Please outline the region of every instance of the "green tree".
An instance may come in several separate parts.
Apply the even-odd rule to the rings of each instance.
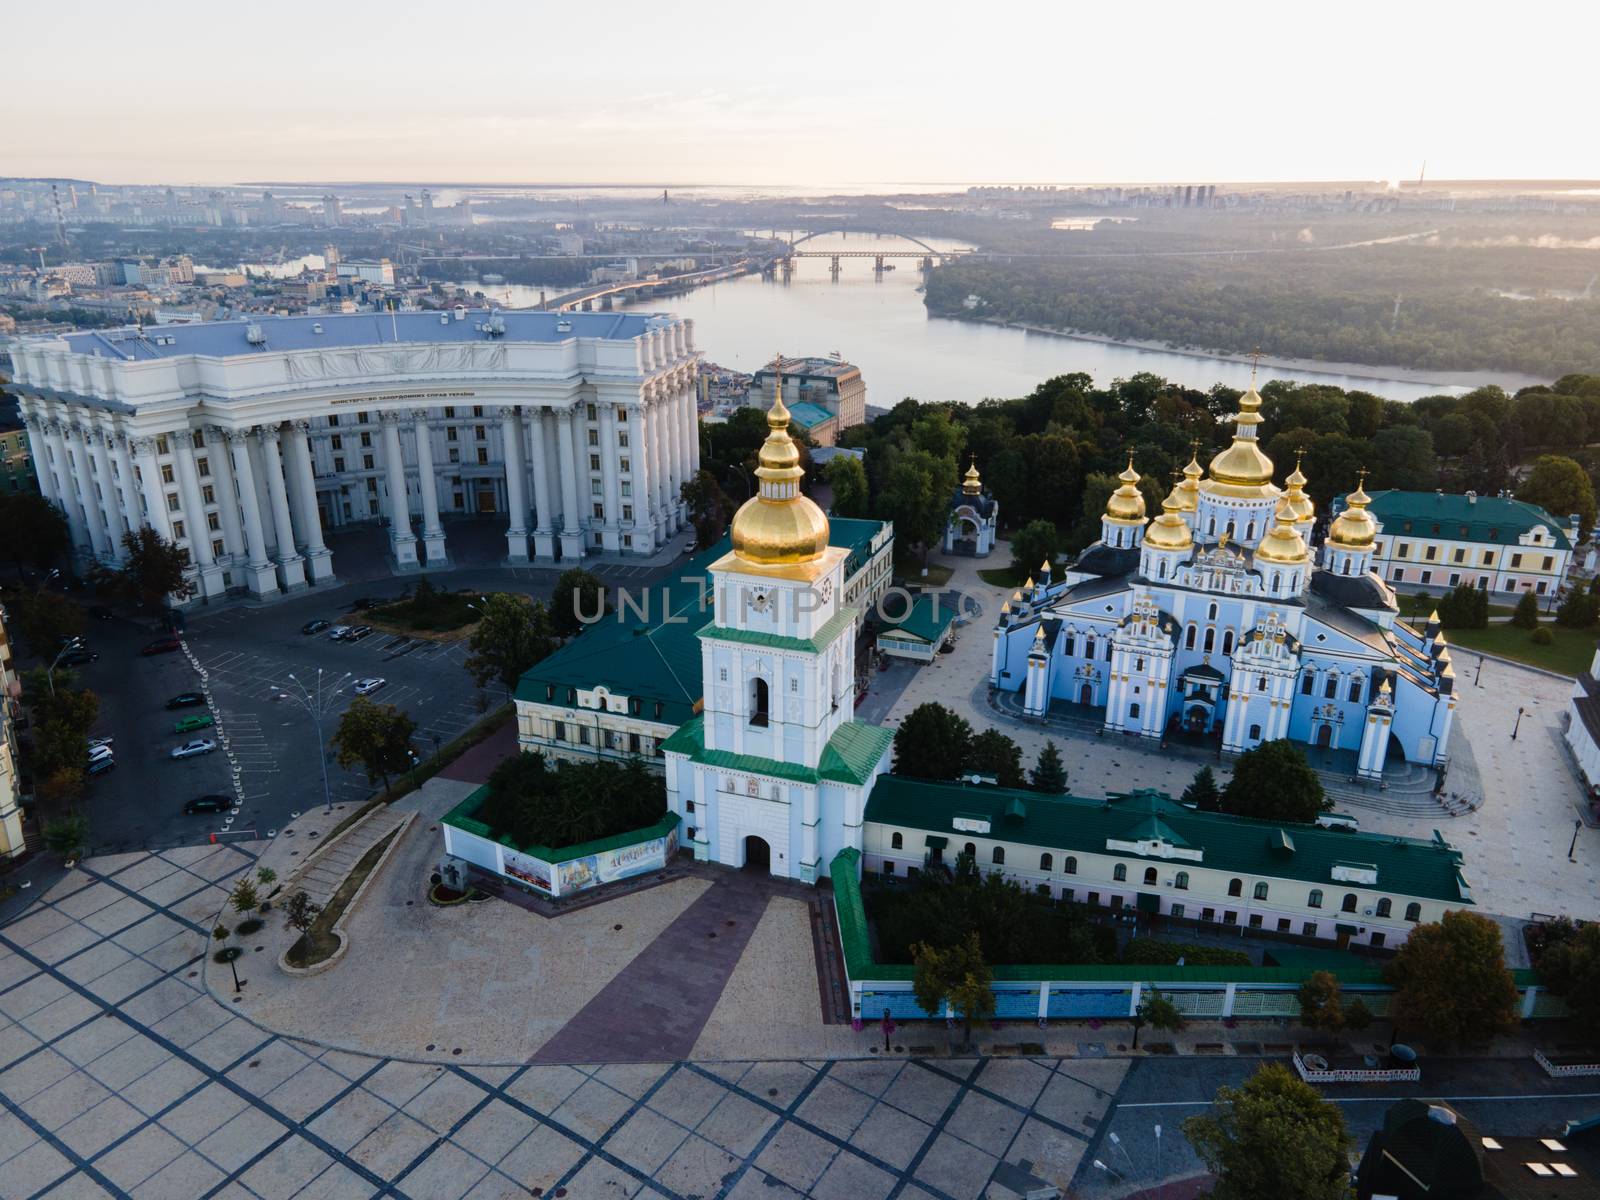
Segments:
[[[248,878],[240,878],[236,883],[230,895],[230,902],[235,911],[242,915],[250,913],[259,907],[260,899],[254,883]]]
[[[1301,1010],[1300,1021],[1308,1028],[1332,1031],[1343,1028],[1345,1017],[1339,981],[1330,971],[1317,971],[1307,978],[1298,989],[1298,997]]]
[[[60,508],[38,493],[25,492],[5,495],[0,501],[0,528],[6,529],[8,550],[19,571],[25,564],[44,571],[70,550],[70,530],[66,517]]]
[[[345,768],[360,764],[371,784],[382,778],[385,792],[389,790],[390,775],[406,770],[410,765],[410,739],[416,728],[415,721],[392,705],[379,705],[367,697],[356,697],[341,718],[338,728],[332,740],[338,764]]]
[[[1567,628],[1583,629],[1593,626],[1600,617],[1600,597],[1596,596],[1592,582],[1587,588],[1581,580],[1573,580],[1556,611],[1555,621],[1557,625]]]
[[[132,601],[152,610],[164,606],[169,598],[179,601],[190,598],[197,590],[194,580],[185,576],[188,560],[186,552],[147,525],[136,531],[124,532],[122,542],[126,556],[122,567],[113,576],[114,590]]]
[[[1221,811],[1221,794],[1210,766],[1203,766],[1196,773],[1193,779],[1181,796],[1181,803],[1192,804],[1200,811],[1211,812]]]
[[[1515,1029],[1517,993],[1513,978],[1505,963],[1500,925],[1488,918],[1466,910],[1446,912],[1439,922],[1416,926],[1386,969],[1387,980],[1396,988],[1391,1011],[1396,1023],[1416,1027],[1443,1043],[1475,1044]]]
[[[919,1005],[927,1012],[937,1015],[947,1002],[964,1023],[965,1041],[971,1044],[973,1020],[987,1018],[994,1013],[993,972],[984,957],[978,935],[973,933],[962,941],[942,949],[921,943],[912,948],[914,966],[913,991]]]
[[[24,591],[7,601],[8,620],[35,655],[49,663],[58,653],[61,639],[80,635],[84,628],[84,614],[80,607],[49,591],[40,591],[35,594]]]
[[[864,518],[869,515],[870,505],[868,476],[861,460],[853,455],[840,453],[829,462],[823,475],[832,495],[831,514],[845,518]]]
[[[1545,455],[1539,457],[1526,478],[1517,489],[1517,498],[1543,507],[1559,522],[1564,524],[1569,514],[1579,515],[1581,536],[1587,537],[1596,522],[1596,499],[1593,485],[1588,475],[1578,463],[1571,458],[1559,455]]]
[[[80,858],[87,846],[88,832],[88,821],[82,814],[70,813],[46,824],[43,830],[44,847],[65,860],[71,861]]]
[[[299,935],[288,952],[291,963],[305,963],[311,950],[308,935],[321,911],[321,906],[315,903],[304,890],[298,890],[291,894],[282,906],[286,929],[294,931]]]
[[[1021,760],[1021,749],[1013,739],[991,727],[973,737],[967,766],[969,771],[994,777],[1000,787],[1019,788],[1026,786],[1026,778]]]
[[[1037,756],[1035,764],[1030,774],[1029,784],[1033,790],[1048,794],[1063,794],[1067,791],[1068,779],[1060,752],[1053,741],[1047,740]]]
[[[1509,621],[1512,626],[1529,630],[1537,628],[1540,622],[1538,601],[1533,592],[1524,592],[1520,598]]]
[[[1353,1142],[1340,1109],[1282,1065],[1270,1063],[1260,1069],[1239,1088],[1219,1087],[1211,1111],[1185,1120],[1182,1131],[1216,1180],[1209,1195],[1215,1200],[1346,1200],[1349,1195],[1349,1155]]]
[[[1061,551],[1061,539],[1059,531],[1052,521],[1036,518],[1014,534],[1011,540],[1012,568],[1020,576],[1038,576],[1044,563],[1054,563]]]
[[[912,710],[901,723],[894,740],[894,769],[896,773],[934,780],[955,780],[968,769],[973,745],[973,730],[965,719],[936,702],[927,702]]]
[[[734,503],[717,481],[716,477],[710,470],[702,468],[680,486],[680,497],[687,506],[691,523],[695,527],[697,547],[703,550],[714,545],[727,529],[734,510]]]
[[[1488,598],[1486,590],[1462,583],[1439,600],[1437,606],[1442,626],[1446,629],[1469,628],[1486,628],[1488,623]]]
[[[1154,985],[1148,985],[1141,993],[1141,1001],[1133,1016],[1134,1035],[1131,1048],[1137,1049],[1140,1031],[1146,1023],[1158,1031],[1177,1032],[1184,1028],[1185,1022],[1181,1012],[1174,1003],[1162,995]]]
[[[481,614],[468,643],[472,652],[463,665],[479,688],[491,679],[500,682],[509,696],[524,673],[551,653],[556,644],[548,611],[542,602],[527,602],[523,596],[506,593],[494,593],[487,597],[481,607]]]
[[[1222,793],[1222,810],[1232,815],[1297,823],[1310,823],[1321,813],[1332,808],[1332,802],[1325,795],[1320,779],[1298,745],[1285,738],[1263,743],[1239,756],[1235,763],[1233,776]]]
[[[954,490],[956,475],[954,460],[941,458],[922,450],[900,451],[896,456],[879,499],[881,509],[895,524],[896,538],[922,547],[924,563],[930,546],[941,540],[947,523],[949,499]]]
[[[608,608],[606,589],[598,576],[584,568],[574,567],[565,571],[559,576],[552,593],[549,610],[549,623],[554,632],[564,638],[579,633],[586,623],[596,621]]]
[[[1600,923],[1591,922],[1580,928],[1567,926],[1561,939],[1547,946],[1536,961],[1540,976],[1551,992],[1564,998],[1572,1018],[1579,1028],[1592,1031],[1600,1028]]]

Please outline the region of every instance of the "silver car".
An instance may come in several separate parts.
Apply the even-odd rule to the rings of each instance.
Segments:
[[[216,749],[216,741],[203,738],[190,741],[170,751],[170,758],[175,759],[185,759],[210,753]]]

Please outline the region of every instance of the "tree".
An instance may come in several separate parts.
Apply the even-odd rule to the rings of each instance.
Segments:
[[[1590,922],[1579,929],[1569,923],[1564,927],[1560,940],[1552,941],[1538,957],[1537,966],[1541,977],[1551,992],[1564,998],[1571,1016],[1580,1028],[1591,1031],[1600,1028],[1600,924]]]
[[[559,576],[551,596],[548,619],[555,634],[566,637],[579,633],[585,624],[598,620],[608,606],[605,586],[598,576],[579,566],[565,571]]]
[[[1536,629],[1539,625],[1540,617],[1537,598],[1533,592],[1524,592],[1520,598],[1509,621],[1510,626],[1530,630]]]
[[[1152,1028],[1160,1031],[1175,1032],[1184,1028],[1185,1022],[1181,1012],[1173,1002],[1164,997],[1154,985],[1150,985],[1147,990],[1142,991],[1141,1001],[1133,1016],[1134,1034],[1131,1047],[1137,1049],[1139,1033],[1144,1024],[1148,1023]]]
[[[541,601],[527,602],[523,597],[507,593],[494,593],[485,600],[469,643],[472,654],[464,664],[475,684],[481,687],[491,679],[499,682],[509,695],[525,672],[548,655],[556,647],[549,612]]]
[[[1030,775],[1030,785],[1033,790],[1048,794],[1065,794],[1068,784],[1068,778],[1060,752],[1053,741],[1048,740],[1040,751]]]
[[[357,764],[362,765],[370,784],[381,778],[387,793],[391,773],[403,771],[410,766],[410,739],[416,728],[415,721],[392,705],[379,705],[367,697],[356,697],[343,715],[333,739],[338,764],[345,769]]]
[[[123,566],[112,577],[115,590],[133,601],[151,609],[160,608],[168,599],[183,600],[194,595],[197,589],[194,580],[184,575],[188,562],[186,553],[172,542],[165,540],[152,527],[144,526],[138,530],[124,533],[121,542],[127,554]]]
[[[1330,971],[1316,971],[1304,981],[1297,992],[1301,1010],[1301,1023],[1308,1028],[1331,1031],[1341,1029],[1345,1022],[1345,1014],[1341,999],[1340,982]]]
[[[1269,1063],[1238,1088],[1219,1087],[1211,1111],[1184,1121],[1183,1132],[1216,1180],[1209,1196],[1217,1200],[1347,1200],[1349,1193],[1349,1153],[1353,1143],[1340,1109],[1282,1065]]]
[[[298,932],[299,936],[288,952],[291,960],[306,961],[310,948],[307,937],[322,907],[312,901],[304,890],[296,890],[282,906],[285,919],[285,928]]]
[[[1387,979],[1396,988],[1391,1010],[1397,1024],[1416,1026],[1443,1043],[1477,1043],[1515,1028],[1517,993],[1513,977],[1506,966],[1500,926],[1493,920],[1466,910],[1446,912],[1439,922],[1416,926],[1386,969]]]
[[[845,518],[866,518],[869,514],[869,485],[866,471],[860,459],[852,454],[839,453],[825,468],[824,477],[832,493],[831,514]]]
[[[954,490],[956,475],[954,460],[939,458],[921,449],[897,453],[879,500],[882,511],[895,523],[897,537],[922,547],[924,563],[930,546],[941,539],[947,523],[949,499]]]
[[[69,809],[82,796],[86,777],[85,772],[80,766],[58,766],[43,776],[37,786],[38,798],[45,807],[52,810]]]
[[[1286,738],[1263,743],[1239,756],[1234,765],[1234,773],[1222,795],[1222,810],[1232,815],[1299,823],[1310,823],[1321,813],[1332,808],[1332,802],[1325,795],[1320,779],[1299,747]]]
[[[990,1016],[994,1013],[993,972],[984,958],[978,935],[972,932],[966,939],[942,950],[921,942],[912,948],[914,966],[913,993],[921,1007],[929,1013],[937,1014],[947,1001],[953,1011],[963,1019],[966,1043],[971,1043],[973,1021]]]
[[[72,813],[46,824],[43,831],[43,840],[47,849],[69,861],[78,859],[85,850],[88,836],[88,824],[86,818],[80,814]]]
[[[935,702],[927,702],[912,710],[903,721],[894,738],[894,768],[897,773],[933,780],[955,780],[969,767],[973,738],[971,726],[964,718]]]
[[[70,550],[70,529],[63,510],[38,493],[14,493],[0,498],[0,527],[5,529],[8,548],[13,561],[19,570],[25,564],[44,571]]]
[[[1555,620],[1557,625],[1567,628],[1583,629],[1593,626],[1600,618],[1600,596],[1596,596],[1593,580],[1587,588],[1581,580],[1573,580],[1557,609]]]
[[[1193,804],[1199,811],[1216,812],[1221,810],[1221,794],[1210,766],[1203,766],[1196,773],[1190,785],[1186,788],[1181,797],[1181,802],[1185,804]]]
[[[697,546],[704,550],[716,543],[727,529],[734,507],[733,502],[720,485],[713,471],[702,468],[680,486],[680,497],[687,506],[691,523],[695,527]]]
[[[1471,628],[1486,628],[1488,623],[1488,598],[1486,590],[1462,583],[1438,601],[1437,608],[1443,629]]]
[[[242,915],[250,913],[259,907],[260,899],[255,885],[248,877],[242,877],[236,883],[230,895],[230,902],[235,911]]]
[[[1044,562],[1054,563],[1061,551],[1061,535],[1053,522],[1043,519],[1036,519],[1023,527],[1011,538],[1012,568],[1017,574],[1025,576],[1038,574]]]
[[[1517,498],[1543,507],[1560,523],[1564,524],[1569,515],[1576,514],[1580,517],[1580,535],[1586,538],[1595,525],[1597,508],[1593,484],[1579,463],[1569,457],[1558,455],[1543,455],[1538,458],[1529,474],[1517,489]]]
[[[1013,739],[991,727],[978,734],[972,739],[968,765],[969,771],[994,777],[1000,786],[1011,788],[1026,787],[1026,778],[1021,762],[1021,749]]]
[[[57,654],[61,639],[79,635],[84,629],[83,609],[59,596],[47,591],[30,594],[24,591],[13,598],[8,598],[8,620],[33,652],[47,663]]]

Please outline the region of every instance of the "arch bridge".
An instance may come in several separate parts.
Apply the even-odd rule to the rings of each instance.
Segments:
[[[836,276],[840,273],[843,259],[873,259],[876,272],[881,274],[886,268],[886,259],[902,258],[918,259],[923,270],[930,270],[939,263],[972,254],[973,250],[938,250],[915,236],[897,233],[879,234],[873,235],[893,237],[912,243],[918,250],[804,250],[799,247],[813,239],[834,234],[847,234],[853,231],[839,229],[809,232],[789,242],[787,250],[778,254],[771,263],[769,270],[780,270],[787,274],[793,270],[793,260],[797,258],[830,258],[830,272]]]

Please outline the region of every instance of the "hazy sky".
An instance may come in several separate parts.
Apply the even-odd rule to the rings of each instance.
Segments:
[[[1429,178],[1599,176],[1592,61],[1600,10],[1591,0],[1427,3],[1101,3],[924,0],[920,3],[580,2],[352,0],[139,4],[6,0],[0,175],[68,175],[112,182],[229,182],[249,179],[812,184],[891,181],[1024,182],[1414,178],[1425,159]]]

